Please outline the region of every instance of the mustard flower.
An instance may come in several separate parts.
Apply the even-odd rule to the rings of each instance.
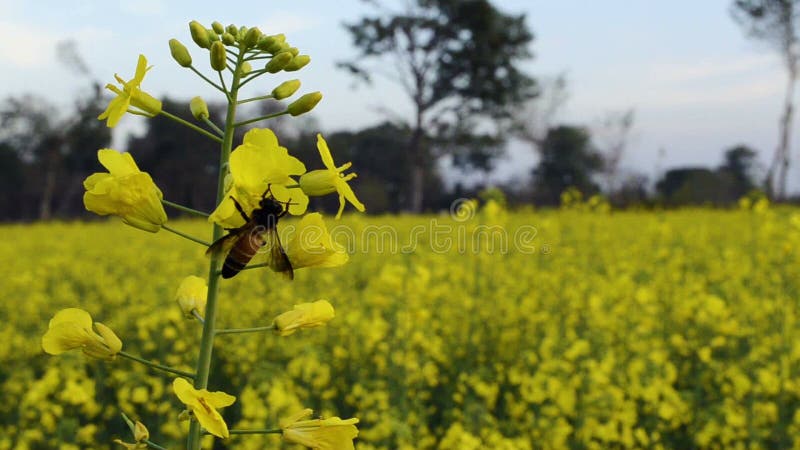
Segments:
[[[290,443],[300,444],[312,449],[327,450],[354,450],[353,439],[359,434],[356,425],[359,421],[356,417],[344,420],[337,417],[325,419],[311,419],[301,420],[308,417],[314,412],[310,409],[305,409],[281,422],[282,434],[284,439]]]
[[[243,224],[243,220],[237,210],[231,197],[235,198],[248,214],[257,207],[262,197],[268,188],[275,199],[280,202],[291,202],[288,208],[290,214],[297,215],[305,213],[308,203],[308,198],[301,190],[287,187],[296,185],[296,181],[291,177],[305,173],[305,165],[298,159],[290,155],[285,147],[280,146],[274,133],[268,129],[252,129],[245,134],[243,141],[231,154],[229,162],[230,176],[224,199],[208,219],[226,227],[235,227]]]
[[[111,128],[115,127],[121,118],[128,110],[128,106],[133,106],[146,113],[152,115],[156,115],[160,113],[162,108],[162,102],[141,90],[140,85],[144,78],[145,74],[149,69],[145,56],[140,54],[138,60],[134,78],[128,81],[123,80],[119,75],[115,74],[116,81],[121,84],[121,88],[108,83],[105,87],[118,95],[109,104],[105,111],[98,116],[99,120],[107,119],[107,126]]]
[[[184,314],[188,318],[192,318],[192,312],[196,310],[200,316],[204,316],[207,298],[207,287],[205,279],[195,276],[187,276],[180,284],[176,293],[176,300]]]
[[[144,424],[137,420],[134,425],[133,432],[135,443],[126,443],[119,439],[115,439],[114,442],[124,447],[129,450],[142,449],[150,448],[149,447],[146,441],[150,440],[149,439],[149,431]]]
[[[75,308],[68,308],[60,311],[50,320],[48,330],[42,338],[42,347],[45,352],[52,355],[58,355],[67,351],[80,348],[86,355],[93,358],[111,360],[122,350],[122,342],[111,329],[99,322],[93,322],[89,313],[81,309]]]
[[[357,198],[347,182],[357,176],[354,172],[344,176],[343,172],[352,166],[352,162],[348,162],[339,167],[336,167],[329,148],[321,134],[317,134],[317,147],[324,165],[326,169],[311,171],[301,176],[299,183],[304,193],[310,196],[320,196],[337,192],[339,196],[339,208],[336,219],[341,217],[345,204],[345,199],[351,203],[357,210],[361,212],[365,211],[365,207]]]
[[[129,153],[120,153],[111,149],[102,149],[97,152],[100,163],[110,172],[106,173],[95,173],[86,178],[84,185],[86,191],[83,198],[86,209],[101,215],[115,214],[121,217],[126,224],[150,232],[157,232],[163,223],[167,221],[166,213],[161,202],[163,196],[148,173],[140,171],[132,157]]]
[[[335,314],[333,306],[325,300],[321,300],[311,303],[303,303],[294,306],[293,310],[282,313],[274,319],[275,332],[281,336],[288,336],[295,333],[298,329],[321,327],[334,318]]]
[[[186,379],[180,378],[176,378],[173,383],[173,389],[179,400],[185,404],[193,413],[202,427],[210,433],[215,436],[228,439],[229,435],[227,425],[216,408],[229,406],[235,402],[236,398],[226,393],[218,391],[214,392],[210,392],[205,389],[196,390]]]
[[[288,257],[294,269],[306,267],[334,267],[344,265],[348,260],[348,255],[341,246],[334,242],[326,227],[321,215],[317,213],[312,213],[304,216],[300,221],[295,232],[290,238],[285,248]]]

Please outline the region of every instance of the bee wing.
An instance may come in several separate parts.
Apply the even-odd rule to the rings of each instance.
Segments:
[[[273,271],[280,273],[289,279],[293,279],[293,269],[286,253],[281,244],[278,232],[276,227],[273,227],[264,233],[263,238],[265,242],[264,247],[268,250],[266,262]]]
[[[241,228],[231,230],[228,234],[220,238],[211,244],[206,251],[205,255],[226,255],[237,241],[241,233],[240,232]]]

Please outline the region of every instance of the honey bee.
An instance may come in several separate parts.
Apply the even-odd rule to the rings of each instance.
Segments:
[[[258,207],[248,216],[241,205],[235,198],[231,197],[237,210],[246,223],[238,228],[227,228],[228,234],[211,244],[206,252],[207,255],[227,253],[221,272],[222,278],[227,279],[232,278],[244,268],[262,248],[266,247],[268,251],[266,264],[274,271],[293,279],[293,269],[287,255],[280,242],[277,227],[278,220],[288,213],[290,202],[279,202],[272,196],[269,186],[262,196]]]

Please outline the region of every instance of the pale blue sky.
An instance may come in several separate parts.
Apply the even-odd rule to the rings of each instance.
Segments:
[[[623,165],[652,174],[659,147],[667,151],[661,167],[682,164],[718,164],[723,149],[738,143],[750,144],[762,152],[762,162],[768,162],[777,139],[777,124],[785,82],[781,63],[769,48],[746,39],[728,14],[728,0],[631,1],[627,0],[591,1],[499,0],[495,3],[506,12],[525,12],[536,38],[531,47],[536,57],[523,65],[533,76],[566,72],[570,85],[570,99],[560,118],[565,122],[592,125],[607,112],[633,107],[637,112],[634,139]],[[0,97],[27,92],[39,93],[58,104],[68,104],[86,82],[63,68],[53,56],[56,41],[74,38],[97,79],[111,82],[116,71],[125,78],[131,77],[138,53],[144,53],[154,67],[142,86],[152,94],[187,98],[198,94],[211,98],[215,92],[171,60],[166,41],[174,36],[189,44],[188,20],[256,25],[267,33],[284,32],[291,43],[312,56],[312,64],[299,73],[305,91],[321,90],[326,97],[314,112],[324,131],[362,128],[382,119],[373,106],[390,104],[401,114],[410,108],[397,88],[386,84],[352,90],[352,78],[333,67],[335,61],[353,54],[348,37],[340,26],[343,20],[353,20],[367,10],[360,0],[269,2],[226,2],[146,0],[142,1],[50,1],[20,2],[0,0],[0,57],[5,69],[0,76]],[[528,150],[517,145],[499,170],[505,176],[526,174],[534,161]],[[125,118],[125,130],[136,130],[138,118]],[[789,172],[793,180],[800,178],[800,164]],[[201,52],[191,50],[199,61]]]

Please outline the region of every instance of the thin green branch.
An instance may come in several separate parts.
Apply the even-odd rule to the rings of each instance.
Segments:
[[[262,96],[254,97],[238,101],[237,104],[243,104],[255,101],[263,100],[268,99],[272,99],[273,97],[271,94],[270,95],[266,95]]]
[[[277,117],[283,115],[288,114],[288,110],[286,111],[280,112],[267,115],[247,120],[234,124],[234,127],[239,127],[248,124]]]
[[[161,202],[165,205],[181,211],[208,218],[209,214],[201,211],[197,210],[175,203],[169,201],[162,198]]]
[[[158,450],[167,450],[167,449],[157,444],[156,444],[149,440],[146,440],[144,441],[150,449],[151,448]]]
[[[245,328],[220,329],[216,330],[215,334],[219,335],[222,334],[228,334],[249,333],[256,332],[269,331],[274,330],[274,323],[273,325],[259,327]]]
[[[207,117],[203,116],[201,120],[220,135],[224,135],[224,131],[221,129]]]
[[[177,229],[172,228],[165,224],[162,224],[162,228],[173,233],[191,241],[198,243],[207,247],[212,244],[203,240],[192,236],[177,230]]]
[[[246,79],[239,84],[239,87],[242,87],[251,81],[255,79],[261,75],[268,72],[266,69],[261,69],[253,71],[247,74],[250,77]]]
[[[204,324],[204,322],[205,322],[203,318],[197,310],[198,309],[193,309],[192,311],[192,315],[198,320],[200,324]]]
[[[195,374],[170,367],[163,365],[135,356],[123,351],[119,351],[118,355],[132,360],[156,369],[171,373],[193,379],[195,378]]]
[[[227,97],[227,91],[225,90],[207,77],[199,71],[193,66],[188,67],[192,70],[200,77],[209,84],[226,95]]]
[[[268,55],[264,55],[260,52],[253,54],[253,56],[248,56],[250,57],[245,58],[245,61],[250,61],[266,59],[270,59],[274,56],[271,55],[267,56]]]
[[[222,138],[217,135],[213,134],[208,131],[197,126],[179,117],[178,117],[163,110],[159,113],[169,118],[202,134],[219,143],[222,143]]]
[[[225,90],[227,93],[228,91],[224,78],[221,71],[216,72],[218,73],[219,79],[222,86]],[[228,68],[230,69],[229,66]],[[226,66],[227,68],[227,65]]]

